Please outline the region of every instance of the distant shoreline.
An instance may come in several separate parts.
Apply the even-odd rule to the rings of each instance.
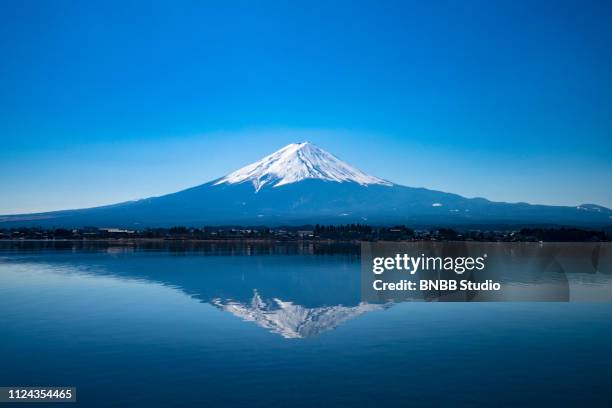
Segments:
[[[52,242],[56,241],[73,242],[197,242],[220,243],[233,242],[256,243],[275,243],[292,242],[315,243],[350,243],[388,241],[415,242],[435,241],[450,242],[454,241],[465,242],[473,241],[478,242],[604,242],[611,241],[612,233],[602,230],[573,228],[569,227],[551,228],[523,228],[511,230],[478,229],[458,230],[446,227],[423,229],[414,229],[404,225],[389,227],[376,227],[359,224],[331,225],[318,225],[312,226],[267,228],[269,227],[206,227],[200,228],[179,226],[170,228],[152,228],[140,230],[131,230],[119,228],[108,228],[90,227],[73,229],[57,228],[52,229],[28,228],[0,229],[0,241],[11,241]]]

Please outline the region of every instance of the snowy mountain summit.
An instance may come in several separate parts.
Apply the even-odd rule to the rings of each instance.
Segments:
[[[385,180],[366,174],[342,161],[326,151],[308,142],[290,144],[256,162],[235,171],[216,181],[214,185],[251,182],[257,192],[265,186],[276,187],[297,182],[306,179],[316,179],[334,182],[351,182],[366,186],[372,184],[388,186],[394,185]]]

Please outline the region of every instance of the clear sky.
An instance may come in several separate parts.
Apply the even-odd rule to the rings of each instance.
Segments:
[[[612,208],[612,1],[578,1],[396,1],[214,2],[166,2],[0,1],[0,214],[94,206],[172,192],[217,178],[292,142],[309,140],[368,173],[399,183],[506,201],[572,205],[595,202]]]

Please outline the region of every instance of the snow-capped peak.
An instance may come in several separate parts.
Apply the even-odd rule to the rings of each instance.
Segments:
[[[393,184],[382,179],[366,174],[342,161],[324,150],[308,142],[290,144],[266,157],[231,173],[217,181],[214,185],[225,184],[235,184],[250,181],[258,191],[265,186],[271,186],[276,187],[300,181],[306,179],[317,179],[335,182],[353,182],[362,185],[376,184],[389,186]]]

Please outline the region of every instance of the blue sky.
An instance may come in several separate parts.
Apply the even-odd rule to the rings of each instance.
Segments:
[[[361,169],[394,182],[498,200],[570,205],[593,203],[612,206],[612,2],[573,1],[297,2],[100,2],[1,2],[0,12],[0,214],[85,207],[163,194],[211,180],[293,142],[309,140]]]

